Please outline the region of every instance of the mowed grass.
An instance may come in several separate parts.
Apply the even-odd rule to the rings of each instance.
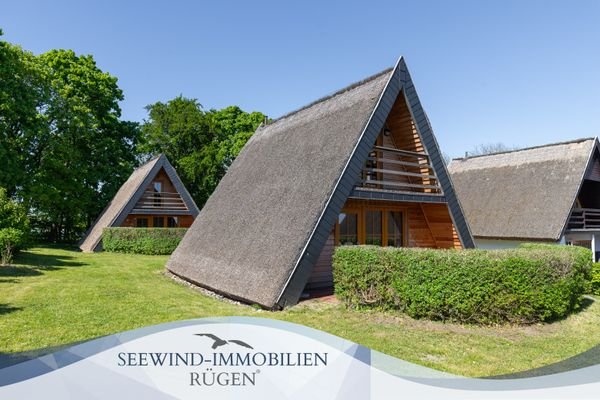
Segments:
[[[405,360],[452,373],[468,376],[488,376],[512,373],[551,364],[587,350],[600,342],[600,306],[595,301],[584,310],[562,321],[525,327],[480,327],[416,320],[397,314],[372,311],[352,311],[338,304],[311,300],[281,312],[269,312],[217,299],[174,281],[163,273],[167,257],[103,253],[89,254],[58,248],[33,248],[20,255],[12,267],[0,267],[0,356],[60,346],[123,331],[174,320],[220,316],[252,316],[285,320],[322,330]]]

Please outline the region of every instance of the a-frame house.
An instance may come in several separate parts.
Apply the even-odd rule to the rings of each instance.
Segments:
[[[112,200],[105,208],[79,243],[80,250],[89,252],[102,250],[102,234],[105,227],[190,227],[199,212],[198,208],[165,155],[161,154],[136,169],[118,191]]]
[[[295,304],[306,289],[332,286],[331,256],[335,246],[349,244],[449,248],[470,248],[473,242],[428,120],[422,108],[404,60],[400,59],[394,67],[350,86],[258,128],[232,165],[168,262],[167,267],[171,272],[191,282],[236,299],[275,309]]]
[[[516,247],[524,242],[539,242],[580,245],[592,249],[596,261],[600,250],[600,164],[600,152],[597,138],[584,138],[576,140],[490,154],[454,159],[448,167],[478,248],[493,249]]]

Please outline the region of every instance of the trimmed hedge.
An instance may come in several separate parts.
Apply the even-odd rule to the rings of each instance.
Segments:
[[[591,252],[586,249],[572,246],[540,245],[525,245],[520,248],[508,250],[449,250],[402,248],[387,248],[372,246],[341,246],[337,248],[334,257],[335,294],[349,306],[400,310],[415,318],[483,324],[512,323],[526,324],[562,318],[580,307],[583,295],[589,287],[591,268]]]
[[[102,240],[104,250],[110,252],[132,253],[136,254],[155,255],[170,255],[175,249],[187,231],[187,228],[132,228],[118,227],[116,228],[104,228]]]
[[[593,263],[592,267],[591,280],[591,293],[595,295],[600,295],[600,263]]]

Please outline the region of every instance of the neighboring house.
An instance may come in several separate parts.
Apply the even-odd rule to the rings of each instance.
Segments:
[[[331,288],[333,284],[331,259],[334,246],[348,244],[448,248],[473,247],[473,241],[459,205],[429,122],[422,108],[404,61],[400,59],[396,66],[350,86],[258,128],[232,165],[168,262],[167,269],[182,278],[230,297],[270,308],[281,308],[296,303],[305,289]]]
[[[191,226],[199,211],[196,205],[165,155],[161,154],[135,170],[125,183],[121,187],[113,199],[105,208],[81,241],[79,246],[82,251],[100,251],[102,247],[101,239],[104,227],[187,227]]]
[[[487,249],[515,247],[524,242],[542,242],[580,245],[590,248],[596,253],[600,245],[595,240],[600,237],[600,157],[597,138],[585,138],[572,141],[486,155],[454,159],[448,167],[458,196],[468,221],[477,247]]]

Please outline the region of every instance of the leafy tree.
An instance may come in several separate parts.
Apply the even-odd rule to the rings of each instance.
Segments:
[[[0,186],[6,187],[8,196],[21,199],[30,213],[37,233],[46,234],[52,241],[76,239],[81,232],[98,214],[131,172],[136,161],[136,147],[139,134],[139,124],[120,120],[119,103],[124,97],[116,78],[98,68],[92,56],[80,56],[69,50],[56,50],[37,56],[0,39],[0,159],[2,163],[0,170]]]
[[[0,186],[5,187],[11,197],[26,179],[31,169],[29,162],[29,156],[32,150],[38,143],[38,135],[45,129],[39,113],[46,95],[46,88],[43,81],[40,68],[34,55],[4,41],[0,41],[0,159],[2,163],[0,170]]]
[[[32,150],[33,168],[34,172],[24,190],[37,224],[54,241],[75,239],[101,210],[114,194],[118,187],[130,174],[135,162],[134,151],[138,136],[138,126],[134,123],[120,121],[120,109],[118,102],[123,99],[123,94],[117,85],[117,79],[99,69],[92,56],[79,56],[70,50],[53,50],[38,57],[44,79],[48,85],[48,94],[41,116],[47,129],[45,133],[38,135],[36,148]]]
[[[10,199],[7,194],[6,189],[0,187],[0,263],[3,265],[10,263],[14,252],[25,245],[30,228],[26,210],[23,204]]]
[[[261,112],[246,113],[235,105],[219,110],[204,111],[201,104],[197,100],[179,96],[165,103],[160,102],[147,106],[148,118],[142,126],[143,145],[141,151],[151,154],[163,153],[171,160],[195,201],[201,208],[242,148],[265,117]]]

